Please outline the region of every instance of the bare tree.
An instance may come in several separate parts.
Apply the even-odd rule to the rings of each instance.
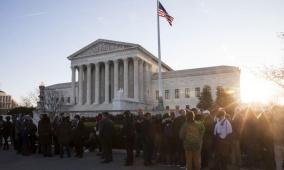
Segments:
[[[45,110],[49,112],[51,118],[53,118],[57,112],[59,112],[62,106],[63,102],[61,99],[62,98],[62,94],[60,92],[53,89],[45,89],[45,97],[44,102]]]
[[[27,96],[22,96],[21,99],[21,105],[25,106],[26,107],[34,107],[36,106],[38,101],[39,101],[38,94],[39,96],[39,90],[37,89],[34,91],[29,92]]]
[[[280,87],[284,89],[284,66],[277,67],[275,66],[262,66],[261,68],[257,68],[256,71],[253,71],[251,68],[250,70],[252,73],[256,75],[264,78],[275,83],[276,84]],[[284,41],[284,32],[279,32],[277,36]]]
[[[284,88],[284,68],[282,67],[283,68],[277,67],[279,68],[275,67],[264,67],[262,71],[263,76],[268,80],[269,80],[275,83],[282,88]]]

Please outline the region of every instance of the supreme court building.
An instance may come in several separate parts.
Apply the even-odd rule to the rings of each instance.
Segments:
[[[152,110],[158,105],[158,79],[157,81],[158,60],[155,56],[141,46],[137,44],[128,43],[102,39],[99,39],[90,44],[71,55],[67,57],[71,62],[72,77],[71,82],[52,85],[40,88],[41,92],[40,102],[48,101],[50,91],[56,92],[55,98],[56,102],[60,103],[60,111],[81,112],[117,111],[124,110],[135,110],[139,109]],[[231,66],[221,66],[181,70],[176,71],[166,64],[162,62],[163,99],[165,108],[170,109],[190,107],[196,107],[200,94],[204,85],[208,85],[212,88],[211,92],[214,100],[216,97],[216,87],[221,86],[232,91],[237,99],[240,97],[240,72],[239,68]],[[48,110],[48,105],[44,108]]]

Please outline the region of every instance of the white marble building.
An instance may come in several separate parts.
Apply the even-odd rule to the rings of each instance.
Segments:
[[[45,87],[43,91],[57,91],[56,101],[60,103],[60,111],[81,112],[97,112],[105,110],[111,111],[118,110],[135,110],[142,107],[146,110],[152,110],[157,106],[158,102],[157,97],[158,91],[157,72],[158,60],[155,56],[139,45],[135,44],[108,40],[99,39],[76,52],[68,57],[71,62],[72,77],[71,82],[52,85]],[[221,66],[193,69],[175,71],[163,62],[162,65],[162,73],[164,106],[171,109],[180,108],[184,108],[188,105],[194,107],[198,102],[198,96],[204,85],[209,85],[212,89],[212,94],[215,98],[215,90],[217,86],[222,86],[233,91],[236,97],[239,98],[240,90],[240,71],[237,67],[227,66]],[[45,99],[49,97],[46,94]]]

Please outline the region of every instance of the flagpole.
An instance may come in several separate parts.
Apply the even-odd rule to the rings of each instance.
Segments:
[[[158,110],[163,110],[163,95],[162,97],[163,91],[162,87],[161,72],[161,57],[160,36],[160,29],[159,14],[158,15],[159,9],[159,0],[157,0],[157,13],[156,11],[157,17],[157,32],[158,38],[157,36],[158,40],[158,79],[159,93],[158,106]]]

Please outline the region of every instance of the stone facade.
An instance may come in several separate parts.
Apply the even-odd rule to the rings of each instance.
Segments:
[[[60,111],[79,112],[97,112],[106,110],[110,111],[131,110],[135,110],[139,108],[143,108],[147,110],[151,110],[155,108],[157,104],[156,95],[158,87],[157,78],[158,59],[144,48],[137,44],[135,44],[99,39],[68,57],[71,62],[71,68],[72,74],[70,83],[65,83],[48,86],[42,92],[45,97],[41,97],[42,102],[49,99],[47,92],[56,91],[56,101],[60,102]],[[172,109],[176,107],[184,108],[186,105],[195,106],[198,100],[197,96],[193,94],[193,91],[198,88],[202,89],[204,85],[210,85],[214,90],[218,86],[228,87],[234,91],[235,95],[239,98],[240,72],[239,68],[228,66],[222,66],[194,69],[175,71],[162,62],[162,70],[164,105]],[[190,93],[189,96],[184,94]],[[178,98],[174,95],[179,95]],[[214,97],[214,91],[212,91]]]
[[[9,110],[14,108],[18,105],[17,104],[12,98],[11,95],[9,95],[3,91],[1,89],[0,92],[0,115],[2,114],[6,114]]]

